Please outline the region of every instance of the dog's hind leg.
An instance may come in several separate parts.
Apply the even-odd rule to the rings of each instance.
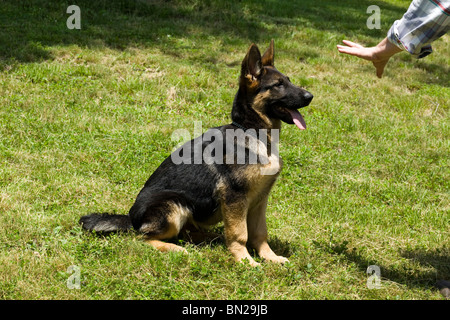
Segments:
[[[157,223],[150,221],[141,225],[140,231],[145,232],[145,242],[155,248],[162,252],[168,252],[172,251],[179,252],[188,253],[185,249],[175,244],[162,241],[160,240],[168,240],[177,237],[179,233],[191,214],[189,210],[176,203],[169,203],[168,206],[169,210],[163,222]],[[157,228],[153,227],[157,226]]]
[[[192,218],[192,212],[187,206],[180,204],[180,201],[177,201],[176,197],[168,196],[163,200],[161,195],[156,202],[149,201],[146,206],[146,208],[140,208],[143,212],[134,216],[139,217],[138,222],[135,221],[134,224],[139,224],[138,231],[143,233],[144,235],[145,242],[160,251],[165,252],[174,251],[188,253],[185,249],[175,244],[162,241],[163,240],[169,240],[177,237],[180,231],[188,220]]]
[[[153,239],[146,239],[145,242],[156,249],[162,252],[181,252],[187,254],[188,254],[187,250],[184,248],[175,244]]]

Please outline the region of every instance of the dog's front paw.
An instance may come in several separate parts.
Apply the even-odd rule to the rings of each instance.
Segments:
[[[272,255],[274,256],[266,257],[265,256],[265,260],[268,261],[276,263],[283,264],[288,263],[289,261],[288,259],[282,256]]]
[[[244,264],[248,264],[252,267],[259,267],[261,264],[257,262],[252,258],[250,257],[245,257],[240,259],[237,261]]]

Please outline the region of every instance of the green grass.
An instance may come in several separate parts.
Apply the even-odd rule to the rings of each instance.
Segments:
[[[248,1],[75,1],[81,8],[82,30],[67,30],[66,25],[68,1],[1,1],[0,26],[0,299],[443,299],[432,285],[439,279],[450,279],[449,186],[449,162],[450,40],[447,35],[434,43],[434,54],[418,62],[402,52],[389,62],[384,79],[376,79],[371,64],[338,53],[335,47],[344,38],[372,46],[384,37],[392,22],[402,16],[411,1]],[[193,121],[202,121],[203,129],[228,123],[242,58],[251,42],[256,42],[263,51],[274,37],[277,67],[296,83],[304,86],[316,96],[311,105],[302,112],[309,128],[301,133],[295,126],[282,126],[280,151],[285,167],[270,197],[267,216],[271,245],[277,253],[289,256],[290,263],[284,266],[267,263],[256,269],[234,263],[224,244],[186,245],[189,255],[162,254],[145,245],[134,233],[103,237],[83,232],[77,222],[82,215],[101,210],[126,214],[149,175],[174,148],[170,134],[181,127],[193,133]],[[373,3],[381,6],[381,30],[366,29],[366,8]],[[369,265],[380,266],[382,289],[368,289],[366,270]],[[66,285],[69,265],[81,267],[81,289],[69,290]]]

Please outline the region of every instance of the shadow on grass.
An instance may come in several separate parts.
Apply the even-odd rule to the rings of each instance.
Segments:
[[[436,84],[440,85],[444,87],[450,87],[450,67],[444,65],[440,65],[433,63],[429,63],[425,61],[426,58],[419,61],[416,65],[417,68],[423,69],[427,72],[426,77],[422,77],[421,82],[432,84]]]
[[[67,7],[73,3],[69,1],[24,0],[19,2],[15,0],[4,0],[2,4],[0,38],[0,58],[5,59],[12,58],[20,62],[30,62],[46,60],[52,58],[46,46],[76,44],[80,46],[98,46],[99,42],[108,47],[116,49],[124,49],[130,46],[139,45],[157,47],[170,54],[177,56],[177,44],[175,39],[183,37],[201,37],[215,36],[235,44],[264,41],[284,35],[284,29],[277,26],[289,25],[341,34],[350,37],[364,36],[373,37],[374,41],[385,35],[383,28],[388,28],[395,18],[403,14],[404,9],[381,1],[326,0],[319,3],[314,0],[292,1],[280,2],[272,0],[261,1],[191,0],[184,1],[178,0],[122,0],[76,1],[81,11],[81,30],[69,30],[66,25],[66,20],[71,15],[66,13]],[[382,30],[370,30],[366,27],[367,7],[377,3],[383,11],[383,26]]]
[[[434,270],[427,271],[417,275],[414,280],[418,282],[425,282],[429,281],[433,286],[437,280],[446,279],[450,279],[450,248],[440,248],[438,249],[429,251],[423,249],[411,250],[400,250],[400,255],[405,258],[409,259],[413,262],[425,267],[433,269]]]
[[[367,258],[353,250],[347,249],[347,242],[335,243],[331,246],[321,243],[315,243],[315,246],[332,254],[339,254],[344,256],[349,261],[353,262],[362,272],[366,273],[368,266],[375,265],[380,268],[381,276],[382,281],[387,280],[395,282],[406,286],[409,288],[417,288],[427,290],[436,290],[436,282],[440,280],[446,280],[450,279],[450,249],[444,247],[433,250],[415,249],[399,250],[400,256],[409,260],[409,263],[401,263],[393,267],[387,267],[375,260]],[[410,264],[414,264],[414,269],[410,268]]]
[[[211,228],[211,231],[205,232],[192,232],[184,230],[180,233],[179,238],[181,240],[199,247],[207,246],[212,248],[218,246],[226,248],[226,245],[224,233],[224,227],[222,225]],[[291,245],[288,241],[281,240],[276,237],[272,236],[268,241],[269,245],[276,254],[282,256],[287,257],[291,256],[294,252]],[[248,247],[250,254],[256,257],[258,256],[254,249],[250,247]]]
[[[333,0],[301,0],[280,2],[273,0],[245,0],[237,1],[215,0],[102,0],[95,1],[76,0],[81,12],[81,30],[71,30],[67,28],[66,22],[70,14],[66,13],[67,7],[74,3],[66,0],[47,1],[43,0],[3,0],[0,15],[0,71],[17,62],[21,63],[38,62],[53,59],[50,47],[74,45],[93,48],[100,46],[120,50],[135,46],[156,48],[175,59],[183,55],[183,51],[202,51],[187,60],[213,66],[217,61],[217,57],[197,43],[178,41],[182,39],[200,39],[209,44],[212,37],[218,39],[220,44],[228,44],[234,47],[247,47],[251,42],[267,43],[272,39],[282,38],[305,42],[306,53],[316,54],[313,48],[318,44],[331,46],[345,38],[368,45],[375,45],[383,38],[393,22],[404,14],[406,4],[402,7],[381,1],[365,0],[358,1],[350,0],[337,1]],[[420,66],[426,70],[431,69],[435,77],[422,80],[443,85],[448,81],[448,70],[428,64],[425,60]],[[367,29],[366,22],[370,15],[366,12],[369,5],[378,5],[381,10],[381,29]],[[306,31],[300,39],[296,38],[294,30]],[[285,26],[295,27],[288,30]]]

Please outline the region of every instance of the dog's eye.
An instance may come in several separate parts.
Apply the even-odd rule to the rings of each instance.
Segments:
[[[270,84],[266,87],[266,90],[269,90],[273,88],[280,87],[284,85],[284,80],[282,79],[278,79],[277,82]]]

